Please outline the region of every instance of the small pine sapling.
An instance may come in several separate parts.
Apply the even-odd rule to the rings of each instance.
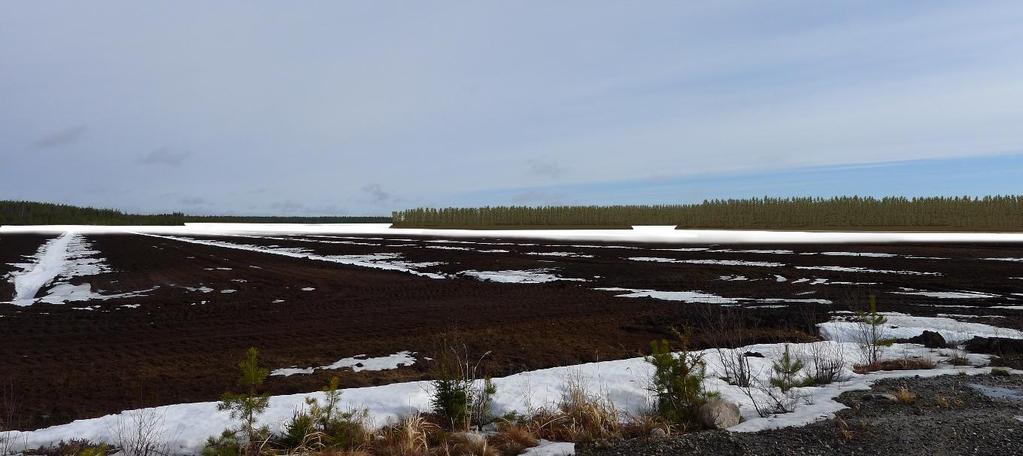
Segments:
[[[705,365],[702,355],[688,350],[689,334],[677,333],[680,341],[679,352],[674,354],[670,341],[664,340],[651,342],[652,353],[646,360],[655,367],[651,388],[656,397],[658,414],[670,422],[686,426],[696,424],[698,408],[705,403],[709,395],[704,389]]]
[[[801,382],[796,379],[804,367],[804,362],[797,357],[791,356],[789,345],[786,343],[783,355],[780,360],[773,362],[772,367],[773,373],[770,379],[770,384],[781,389],[781,391],[786,392],[793,387],[798,386]]]
[[[269,374],[268,370],[259,365],[259,353],[256,348],[252,347],[247,350],[246,357],[239,364],[242,375],[238,383],[247,390],[242,393],[225,393],[218,405],[218,410],[226,410],[230,412],[232,418],[241,420],[239,431],[245,439],[241,443],[244,449],[243,453],[254,453],[256,448],[255,444],[267,438],[269,431],[265,426],[261,427],[257,425],[258,418],[265,410],[269,401],[269,393],[259,393],[258,389],[263,383]]]

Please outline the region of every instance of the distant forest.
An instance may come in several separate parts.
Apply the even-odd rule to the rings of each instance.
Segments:
[[[856,196],[828,198],[768,198],[709,200],[696,204],[656,205],[580,206],[446,208],[419,208],[393,212],[392,219],[396,227],[475,228],[532,228],[555,227],[582,228],[623,228],[633,225],[677,225],[681,228],[720,229],[878,230],[1023,231],[1023,196],[957,197],[933,197],[915,198],[895,197],[877,198]]]
[[[111,209],[100,209],[59,204],[19,201],[0,201],[0,225],[181,225],[188,222],[229,223],[390,223],[390,217],[335,216],[327,217],[287,217],[265,216],[201,216],[178,213],[146,215],[130,214]]]

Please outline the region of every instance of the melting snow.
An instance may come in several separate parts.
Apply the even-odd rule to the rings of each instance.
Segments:
[[[938,332],[948,341],[964,341],[976,336],[1023,339],[1023,332],[979,323],[961,322],[950,318],[913,316],[895,312],[882,312],[887,320],[885,331],[888,337],[902,339],[906,339],[920,335],[925,330],[930,330]],[[861,323],[842,318],[833,321],[819,324],[820,331],[827,339],[842,342],[856,342],[861,334]]]
[[[557,281],[586,281],[585,279],[577,278],[564,278],[550,273],[551,269],[534,269],[530,270],[513,270],[491,271],[478,271],[472,270],[460,272],[459,274],[473,277],[480,280],[504,283],[543,283]]]
[[[719,280],[726,281],[745,281],[749,280],[746,276],[740,275],[722,275],[724,276],[719,276]]]
[[[972,291],[936,291],[918,290],[903,288],[903,291],[889,292],[893,294],[922,296],[943,299],[985,299],[998,297],[998,295]]]
[[[796,266],[797,269],[810,270],[817,270],[839,272],[873,273],[908,275],[915,275],[940,276],[943,274],[936,272],[924,272],[900,270],[882,270],[859,267],[833,266]]]
[[[626,413],[637,413],[649,407],[652,399],[648,387],[653,368],[642,357],[530,371],[492,380],[498,390],[493,399],[493,411],[498,415],[510,412],[527,413],[535,408],[555,403],[560,400],[570,379],[589,391],[599,391]],[[851,365],[858,361],[859,349],[856,343],[818,342],[814,344],[788,344],[794,354],[806,353],[812,345],[840,355],[848,364],[843,374],[847,380],[820,387],[796,387],[796,392],[808,400],[799,402],[794,412],[761,418],[756,413],[749,399],[739,389],[720,379],[723,373],[720,359],[715,349],[701,351],[707,364],[706,388],[739,405],[744,421],[729,430],[743,432],[802,425],[826,418],[846,407],[834,400],[841,392],[867,389],[878,379],[911,376],[933,376],[960,372],[970,374],[986,373],[991,369],[943,364],[932,370],[879,372],[862,375],[851,372]],[[163,435],[172,436],[173,452],[194,454],[209,437],[235,423],[226,411],[217,411],[215,402],[170,405],[148,409],[161,419]],[[342,390],[343,408],[367,408],[373,424],[380,425],[411,413],[429,410],[431,388],[429,380]],[[27,432],[12,431],[12,441],[32,448],[69,438],[83,438],[98,442],[109,441],[117,422],[130,411]],[[276,432],[310,396],[323,401],[323,393],[316,392],[271,397],[268,407],[258,422]],[[771,364],[782,355],[786,344],[761,344],[740,348],[764,354],[764,358],[748,358],[753,372],[766,383]],[[896,344],[888,350],[895,355],[940,359],[939,355],[918,345]],[[567,445],[552,444],[542,447],[542,451],[558,448],[569,449]],[[980,355],[970,355],[979,362],[987,358]],[[531,454],[551,454],[537,451]]]
[[[51,304],[60,304],[70,301],[83,301],[93,299],[108,299],[126,296],[133,296],[140,292],[135,292],[118,295],[101,295],[93,292],[89,284],[73,285],[67,282],[73,278],[109,272],[110,269],[86,239],[74,232],[66,232],[48,241],[40,247],[36,254],[30,257],[32,263],[17,263],[12,265],[22,268],[21,272],[10,273],[10,280],[15,286],[14,305],[27,306],[35,302],[40,289],[52,283],[57,282],[40,301]]]
[[[821,252],[818,254],[828,256],[838,256],[861,257],[884,258],[898,257],[898,254],[886,253],[860,252],[852,252],[832,251],[827,252]]]
[[[830,300],[822,299],[788,298],[737,298],[725,297],[702,291],[666,291],[610,287],[606,288],[595,288],[595,290],[617,292],[625,292],[621,294],[616,294],[615,297],[638,298],[646,297],[663,300],[691,303],[735,305],[742,303],[763,303],[767,304],[782,303],[802,303],[833,304]]]
[[[717,265],[740,266],[771,267],[778,267],[785,266],[785,263],[768,262],[733,260],[707,259],[677,259],[657,257],[629,257],[628,259],[632,261],[649,262],[674,263],[691,264],[706,264]]]
[[[595,256],[588,254],[584,254],[572,252],[526,252],[525,255],[540,256],[566,257],[585,258],[592,258]]]
[[[381,253],[366,255],[320,255],[301,248],[276,248],[214,240],[147,234],[150,236],[190,243],[232,249],[279,255],[283,256],[329,262],[354,266],[405,272],[411,274],[437,279],[446,278],[441,274],[421,272],[414,268],[434,266],[441,263],[413,263],[397,260],[402,256],[397,253]]]
[[[270,375],[275,376],[287,376],[305,374],[311,374],[318,370],[335,370],[345,368],[351,368],[354,372],[365,371],[374,371],[389,370],[405,366],[412,366],[415,362],[415,353],[408,351],[402,351],[388,356],[378,357],[368,357],[364,354],[342,359],[328,365],[313,367],[302,368],[292,367],[273,370]]]

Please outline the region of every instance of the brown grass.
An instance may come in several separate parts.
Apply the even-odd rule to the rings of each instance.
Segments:
[[[429,422],[423,416],[415,415],[404,418],[397,423],[381,430],[372,448],[372,454],[383,456],[414,456],[427,455],[430,449],[431,435],[439,431],[439,426]]]
[[[575,442],[586,442],[598,440],[621,438],[622,434],[621,414],[609,399],[588,394],[578,381],[570,380],[567,385],[565,394],[556,409],[538,409],[526,424],[535,435],[549,440]]]
[[[908,370],[914,370],[933,369],[937,366],[934,361],[924,358],[904,358],[900,359],[884,360],[871,364],[858,364],[853,367],[854,372],[861,374],[877,371]]]
[[[488,438],[492,446],[503,454],[519,454],[528,448],[535,446],[539,443],[538,439],[527,426],[509,423],[505,425],[500,426],[498,432]]]
[[[854,432],[850,428],[847,422],[837,415],[835,418],[836,432],[838,438],[844,442],[850,442],[855,436]]]
[[[917,401],[917,396],[906,387],[902,386],[896,390],[895,395],[899,402],[905,405],[912,405]]]
[[[967,366],[971,364],[968,358],[962,353],[957,350],[950,352],[947,360],[949,364],[956,366]]]

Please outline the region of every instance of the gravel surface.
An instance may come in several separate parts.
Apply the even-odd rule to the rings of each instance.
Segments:
[[[620,442],[600,448],[581,446],[577,454],[594,456],[631,455],[816,455],[1023,455],[1023,376],[971,376],[950,375],[932,378],[914,378],[883,380],[875,384],[873,393],[893,393],[903,386],[916,395],[915,403],[908,405],[903,403],[864,399],[870,392],[864,391],[844,393],[838,399],[851,408],[838,413],[837,418],[822,421],[803,427],[772,430],[755,433],[734,433],[723,431],[702,432],[660,439],[638,439]]]

